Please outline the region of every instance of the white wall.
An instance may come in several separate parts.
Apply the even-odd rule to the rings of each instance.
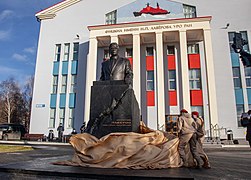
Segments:
[[[55,19],[42,20],[41,24],[38,48],[35,76],[34,94],[33,96],[31,120],[30,133],[41,133],[48,134],[49,115],[50,105],[50,97],[52,86],[52,74],[55,44],[62,43],[72,43],[78,41],[76,38],[77,33],[80,37],[79,41],[80,45],[78,75],[77,90],[76,113],[75,126],[78,132],[83,121],[84,113],[85,76],[85,72],[88,49],[89,32],[86,26],[105,23],[105,14],[118,8],[119,7],[132,2],[132,0],[122,0],[118,1],[106,0],[105,2],[101,2],[98,0],[84,0],[65,9],[57,13]],[[45,104],[46,108],[36,108],[36,104]],[[57,120],[55,125],[57,129],[59,121],[59,111],[57,111]],[[70,133],[72,129],[65,128],[65,134]],[[58,91],[60,94],[60,84],[61,76],[59,76],[59,87]],[[66,110],[66,116],[65,123],[68,118],[68,110]],[[59,105],[59,95],[57,101],[57,105]],[[68,85],[70,85],[70,79],[68,79]],[[54,128],[54,133],[57,131]],[[66,100],[68,102],[68,95]],[[60,73],[61,71],[61,65],[60,67]]]
[[[195,5],[197,10],[197,16],[212,16],[211,29],[212,27],[212,40],[214,60],[216,83],[217,102],[218,106],[219,126],[230,129],[234,130],[234,138],[244,138],[245,133],[245,128],[237,128],[237,117],[236,110],[234,89],[232,75],[232,69],[230,53],[229,47],[228,32],[248,30],[249,32],[251,29],[251,25],[250,20],[251,12],[249,7],[251,7],[251,0],[241,0],[243,1],[235,0],[220,0],[222,1],[216,0],[205,1],[197,0],[177,0],[178,2],[182,2],[188,4]],[[228,29],[223,29],[228,22],[230,25]],[[249,35],[249,39],[251,38]]]
[[[78,82],[76,109],[76,123],[75,124],[78,131],[83,121],[84,113],[85,70],[87,58],[89,33],[87,27],[89,25],[105,24],[105,14],[133,1],[134,0],[124,0],[116,1],[108,0],[104,1],[94,0],[84,0],[59,12],[55,18],[50,20],[43,20],[41,24],[38,48],[33,101],[31,120],[31,133],[41,133],[48,134],[48,129],[50,102],[50,96],[52,85],[52,73],[55,44],[68,42],[72,43],[76,41],[76,34],[80,35],[80,54],[79,59]],[[234,91],[233,85],[231,61],[230,56],[228,40],[228,32],[243,30],[248,30],[251,35],[250,11],[249,8],[251,4],[251,0],[220,0],[222,1],[214,0],[209,1],[193,0],[177,0],[175,1],[197,6],[197,16],[205,16],[209,15],[213,18],[211,23],[212,31],[212,37],[214,60],[216,83],[217,102],[218,106],[219,123],[220,127],[228,128],[234,130],[234,137],[244,137],[244,128],[237,128],[237,118]],[[46,108],[35,108],[36,104],[45,104]],[[228,22],[230,25],[228,29],[222,29]],[[143,119],[146,115],[146,111],[142,109]],[[70,133],[70,129],[64,133]],[[57,121],[56,127],[59,125]],[[249,40],[251,39],[249,35]]]

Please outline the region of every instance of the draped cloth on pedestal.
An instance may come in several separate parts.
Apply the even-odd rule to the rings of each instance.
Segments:
[[[74,149],[75,149],[75,153],[72,160],[54,163],[58,165],[65,165],[102,168],[117,168],[140,169],[156,169],[178,167],[180,166],[180,159],[178,149],[179,139],[176,137],[165,133],[161,131],[153,131],[144,126],[141,125],[141,132],[145,134],[133,133],[134,132],[125,133],[112,133],[105,136],[99,139],[91,135],[86,133],[82,134],[78,134],[71,137],[70,142]]]

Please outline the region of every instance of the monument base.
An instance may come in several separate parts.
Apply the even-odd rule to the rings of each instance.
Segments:
[[[96,81],[91,89],[91,98],[90,119],[88,123],[86,132],[91,134],[99,138],[104,136],[110,133],[117,132],[138,132],[139,129],[140,119],[139,107],[133,89],[128,86],[130,85],[125,84],[124,81]]]

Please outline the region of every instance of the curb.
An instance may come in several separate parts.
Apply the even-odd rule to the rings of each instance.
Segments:
[[[222,145],[222,148],[250,148],[250,146],[248,145]]]
[[[69,143],[65,143],[51,142],[45,142],[33,141],[35,142],[31,141],[0,141],[0,144],[16,145],[46,145],[61,146],[70,146],[70,144]]]

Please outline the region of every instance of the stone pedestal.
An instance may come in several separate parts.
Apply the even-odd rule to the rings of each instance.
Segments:
[[[122,81],[96,81],[91,89],[91,102],[90,115],[90,119],[88,123],[86,132],[91,134],[99,138],[110,133],[117,132],[138,132],[139,128],[140,119],[139,106],[137,101],[135,97],[133,89],[128,89],[129,86]],[[114,109],[111,107],[113,103],[118,104]],[[102,112],[104,114],[109,111],[112,112],[107,115],[102,116]],[[118,101],[120,103],[114,103]],[[123,92],[124,96],[122,97]]]

